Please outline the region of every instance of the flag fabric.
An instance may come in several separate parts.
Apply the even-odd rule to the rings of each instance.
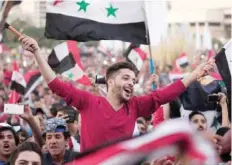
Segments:
[[[181,116],[187,119],[188,119],[189,114],[194,111],[198,111],[204,114],[207,119],[208,128],[209,126],[213,129],[217,129],[219,125],[216,118],[218,118],[219,114],[217,112],[218,107],[217,102],[209,102],[208,99],[208,95],[221,92],[225,92],[223,87],[221,85],[221,81],[211,76],[205,76],[203,80],[193,82],[190,86],[187,87],[184,93],[180,95],[180,100],[182,105],[181,110]]]
[[[144,5],[144,1],[122,1],[118,0],[114,1],[110,0],[98,0],[92,1],[88,0],[68,1],[59,1],[57,4],[57,0],[55,1],[48,1],[46,8],[46,20],[45,35],[47,38],[51,38],[59,40],[74,40],[78,41],[109,40],[120,40],[130,42],[136,44],[147,44],[146,32],[145,28]]]
[[[77,43],[74,41],[68,41],[58,45],[53,49],[51,53],[48,57],[48,63],[53,70],[57,73],[60,74],[66,78],[71,79],[69,80],[77,81],[77,82],[87,86],[91,85],[91,81],[89,79],[85,74],[83,70],[83,67],[80,58],[80,51],[77,46]]]
[[[26,86],[26,84],[25,80],[23,76],[19,71],[19,69],[15,61],[13,64],[13,66],[14,68],[11,79],[11,84],[10,89],[12,90],[10,94],[10,97],[8,102],[11,103],[17,103],[19,101],[20,97],[20,95],[24,95]]]
[[[138,45],[130,44],[130,45],[126,51],[124,55],[129,62],[133,63],[136,67],[138,71],[140,71],[143,65],[145,60],[146,60],[147,56],[146,52],[143,51],[140,47],[140,45]]]
[[[43,79],[42,75],[41,74],[38,70],[34,70],[36,71],[30,71],[26,73],[25,72],[24,78],[27,84],[25,91],[24,98],[28,98],[30,94],[34,91],[36,87],[42,83]]]
[[[149,42],[151,46],[157,46],[161,43],[160,42],[165,40],[167,36],[168,32],[168,5],[167,1],[144,1],[144,7],[145,21],[147,30],[149,33]]]
[[[215,57],[215,61],[219,72],[224,82],[227,89],[227,93],[229,104],[229,109],[230,109],[231,105],[231,80],[232,58],[232,39],[230,39],[220,51]],[[229,110],[229,115],[231,118],[231,111]]]
[[[192,129],[188,122],[180,119],[172,119],[164,122],[157,126],[155,130],[144,135],[129,140],[123,141],[95,151],[87,153],[83,153],[83,156],[72,162],[67,164],[70,165],[82,164],[95,165],[95,164],[102,165],[135,165],[142,164],[145,160],[150,161],[165,156],[175,156],[178,154],[184,155],[189,158],[188,162],[195,164],[201,165],[206,164],[217,164],[217,155],[211,143],[205,140],[196,132]]]
[[[181,53],[178,57],[175,62],[176,63],[178,67],[182,68],[186,68],[184,67],[188,66],[188,58],[186,54],[187,53]]]

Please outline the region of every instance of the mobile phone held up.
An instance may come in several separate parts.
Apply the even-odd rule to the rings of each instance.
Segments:
[[[74,123],[75,120],[77,116],[77,111],[73,109],[70,109],[66,111],[68,115],[69,119],[70,120],[65,121],[68,123]]]
[[[220,100],[219,95],[212,94],[214,95],[208,95],[208,102],[218,102]]]

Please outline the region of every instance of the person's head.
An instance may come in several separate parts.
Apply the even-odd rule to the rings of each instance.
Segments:
[[[21,144],[26,141],[29,137],[29,136],[28,132],[23,129],[21,129],[17,132],[19,140],[19,144]]]
[[[43,157],[42,152],[40,148],[36,143],[30,142],[25,142],[23,143],[17,147],[17,148],[12,154],[10,158],[10,165],[29,165],[42,165],[43,163]]]
[[[219,128],[216,132],[216,134],[222,136],[222,137],[231,129],[228,127],[223,127]],[[222,154],[221,153],[220,157],[223,162],[227,162],[231,160],[230,152]]]
[[[66,148],[67,140],[70,136],[69,134],[67,125],[65,120],[60,118],[52,118],[48,120],[45,126],[45,131],[43,135],[43,136],[45,139],[46,144],[48,151],[51,155],[52,157],[59,156],[65,153]]]
[[[205,131],[207,128],[207,120],[205,116],[200,112],[197,111],[195,112],[190,113],[189,118],[190,123],[191,123],[196,130],[201,131]]]
[[[11,153],[15,150],[17,145],[18,145],[19,141],[18,137],[17,137],[16,133],[12,127],[10,125],[8,126],[4,125],[6,126],[0,126],[0,157],[6,157],[10,156]]]
[[[50,114],[51,112],[52,117],[56,117],[57,115],[57,108],[53,107],[51,108],[50,109]]]
[[[116,99],[118,99],[123,102],[129,100],[133,94],[133,88],[136,82],[137,71],[136,71],[135,67],[132,63],[126,62],[120,62],[112,65],[107,69],[106,74],[106,83],[108,92],[112,93]]]
[[[46,119],[46,115],[42,108],[37,108],[35,111],[35,116],[41,116],[41,117],[44,121]]]
[[[140,117],[137,119],[137,124],[140,134],[144,134],[148,132],[147,131],[148,127],[146,126],[148,126],[145,119],[146,118]]]

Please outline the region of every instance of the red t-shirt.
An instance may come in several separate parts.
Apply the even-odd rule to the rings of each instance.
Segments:
[[[75,107],[80,111],[81,117],[81,152],[88,150],[103,144],[107,142],[114,141],[121,138],[128,137],[132,137],[135,125],[136,119],[139,117],[146,117],[152,114],[154,110],[160,107],[161,105],[173,100],[183,92],[185,91],[185,87],[181,81],[177,81],[169,86],[159,89],[147,95],[135,97],[135,96],[130,99],[119,111],[115,111],[109,103],[104,97],[92,95],[91,93],[84,91],[78,89],[71,84],[63,81],[57,78],[48,84],[49,88],[55,93],[61,97],[66,101],[68,105],[71,105]]]

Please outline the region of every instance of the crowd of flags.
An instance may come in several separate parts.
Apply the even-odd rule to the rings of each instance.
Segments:
[[[66,41],[56,46],[51,52],[48,57],[48,63],[55,72],[71,80],[87,86],[93,85],[87,75],[81,62],[80,50],[76,41],[109,40],[119,40],[131,43],[124,55],[128,61],[134,64],[139,72],[142,68],[146,59],[148,59],[148,55],[140,46],[140,44],[157,44],[160,40],[165,38],[167,29],[167,22],[165,22],[167,15],[167,9],[164,3],[159,3],[160,7],[156,6],[157,11],[164,13],[151,22],[149,22],[152,4],[146,4],[144,9],[144,1],[135,1],[131,2],[117,1],[110,3],[110,0],[100,1],[88,1],[83,0],[81,4],[73,1],[54,0],[47,3],[47,12],[46,19],[45,36],[49,38]],[[123,142],[117,143],[84,156],[69,164],[113,164],[118,164],[136,164],[155,155],[165,154],[178,148],[182,148],[185,153],[190,156],[196,161],[203,162],[215,163],[215,153],[206,142],[199,140],[196,143],[195,135],[188,126],[175,120],[163,124],[150,134]],[[215,73],[213,76],[217,82],[223,80],[226,86],[229,103],[231,106],[231,64],[232,42],[231,38],[217,54],[212,51],[212,39],[207,22],[204,28],[203,45],[201,42],[201,37],[199,31],[199,24],[196,22],[196,44],[196,49],[199,50],[202,45],[208,50],[207,59],[215,58],[218,70],[221,75]],[[10,88],[12,91],[10,95],[9,103],[16,103],[28,98],[30,94],[43,80],[39,70],[29,71],[23,74],[20,71],[15,61],[12,75]],[[190,64],[187,54],[184,52],[179,55],[175,61],[173,69],[170,73],[170,77],[173,81],[177,79],[182,79],[185,75],[180,68],[184,68]],[[11,8],[16,5],[21,3],[21,1],[1,1],[0,8],[1,6],[2,18],[0,24],[0,32],[2,32],[6,18]],[[196,85],[200,89],[199,83],[195,85],[191,91],[191,87],[187,89],[187,95],[183,94],[181,97],[183,105],[182,109],[187,110],[189,109],[194,110],[193,104],[197,105],[196,100],[191,103],[185,101],[190,99],[188,94],[195,91]],[[112,54],[100,45],[97,49],[98,52],[112,58]],[[5,49],[3,43],[0,46],[0,53]],[[213,110],[207,107],[201,111]],[[178,144],[179,141],[184,142],[184,146]],[[154,36],[159,38],[150,38]],[[195,109],[199,110],[199,106]]]

